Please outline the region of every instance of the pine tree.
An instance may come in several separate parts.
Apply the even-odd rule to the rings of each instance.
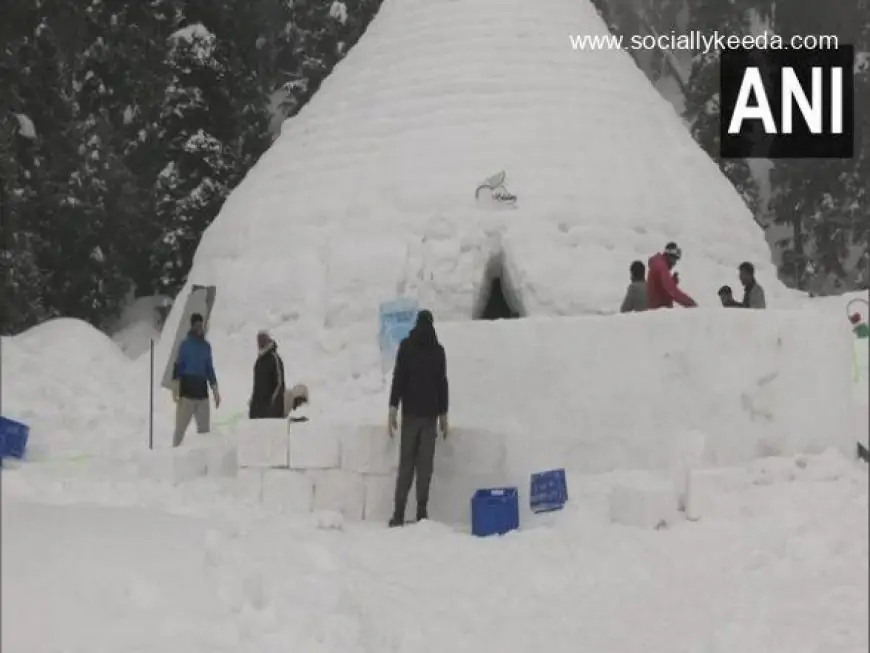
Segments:
[[[37,265],[34,250],[34,237],[24,226],[21,220],[21,201],[28,193],[19,180],[21,169],[18,162],[19,143],[25,139],[16,114],[3,108],[0,121],[0,283],[4,291],[0,294],[0,334],[4,335],[16,333],[45,318],[46,314],[41,295],[41,288],[44,280],[42,272]]]
[[[42,1],[33,6],[26,0],[12,0],[6,8],[0,31],[5,45],[0,52],[0,127],[5,135],[0,156],[3,222],[0,232],[0,246],[4,269],[4,291],[0,299],[0,332],[15,333],[59,313],[48,297],[53,276],[47,260],[61,242],[56,235],[54,221],[62,194],[58,182],[58,171],[63,169],[70,156],[64,131],[71,114],[71,104],[65,81],[67,63],[60,46],[61,40],[69,38],[72,8]],[[16,122],[10,118],[17,114],[24,116],[35,128],[34,139],[24,138]],[[66,18],[65,29],[52,30],[50,18],[52,10]]]
[[[723,159],[720,155],[719,120],[720,116],[719,78],[720,54],[716,49],[706,53],[700,52],[694,56],[689,81],[685,88],[685,103],[684,116],[689,122],[692,135],[698,143],[719,166],[724,175],[729,179],[759,223],[762,224],[759,186],[745,159]],[[749,25],[753,12],[758,8],[748,1],[723,3],[719,0],[698,0],[690,9],[689,28],[705,34],[712,34],[717,31],[728,34],[740,34],[749,33]]]
[[[382,0],[359,0],[351,5],[339,0],[328,2],[321,0],[296,0],[291,5],[291,12],[285,37],[278,47],[277,57],[283,64],[282,72],[286,80],[283,86],[284,97],[282,109],[286,117],[293,116],[303,107],[319,88],[322,82],[359,39],[379,10]]]
[[[845,2],[824,5],[785,5],[775,12],[774,30],[787,38],[795,34],[836,34],[842,43],[853,44],[858,55],[856,74],[856,157],[849,160],[797,160],[777,161],[772,174],[772,181],[775,191],[772,206],[776,222],[789,227],[790,235],[780,243],[791,252],[784,260],[781,270],[783,277],[798,287],[821,295],[867,286],[868,228],[870,224],[870,102],[870,20],[870,2]]]

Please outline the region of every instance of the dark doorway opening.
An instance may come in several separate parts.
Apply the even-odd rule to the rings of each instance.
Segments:
[[[515,319],[520,317],[519,313],[513,309],[504,294],[502,287],[502,282],[500,277],[496,277],[491,280],[488,292],[489,296],[479,319],[486,320],[511,319]]]
[[[524,311],[518,295],[514,290],[505,272],[504,265],[504,257],[502,253],[498,253],[489,262],[486,267],[482,289],[474,319],[483,320],[516,319],[523,317]]]

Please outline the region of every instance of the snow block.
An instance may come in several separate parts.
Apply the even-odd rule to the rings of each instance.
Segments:
[[[699,431],[684,431],[676,434],[672,442],[668,470],[676,493],[679,510],[685,510],[690,472],[694,469],[708,467],[714,461],[707,442],[707,436]]]
[[[394,508],[394,500],[396,479],[395,475],[363,475],[365,490],[364,520],[386,523],[392,516]],[[406,522],[415,519],[416,501],[410,500],[406,506],[405,516]],[[409,499],[415,496],[416,488],[412,487]]]
[[[338,470],[310,471],[314,484],[313,511],[332,511],[341,513],[346,518],[356,520],[362,520],[364,512],[366,487],[362,476]]]
[[[691,430],[705,433],[708,452],[717,465],[741,465],[764,455],[816,454],[831,446],[853,456],[855,443],[852,378],[853,338],[840,316],[796,310],[726,311],[703,308],[691,311],[651,311],[636,315],[593,316],[440,324],[437,332],[453,363],[450,372],[450,393],[463,399],[450,409],[456,453],[451,457],[440,441],[437,456],[460,469],[466,463],[458,453],[466,438],[460,427],[468,424],[504,434],[510,465],[527,471],[563,467],[574,473],[603,473],[628,469],[668,470],[673,434]],[[796,396],[814,396],[814,401],[794,402]],[[574,347],[577,342],[597,343],[594,347]],[[624,361],[633,361],[630,375]]]
[[[395,473],[398,467],[399,445],[399,437],[390,438],[384,425],[364,425],[357,428],[342,429],[339,436],[341,449],[341,468],[346,471],[364,474],[382,475]]]
[[[238,451],[236,446],[224,440],[215,438],[206,448],[207,454],[207,472],[209,476],[222,477],[235,477],[238,473],[239,469],[238,458]]]
[[[154,480],[178,485],[187,482],[206,476],[208,469],[208,450],[202,446],[194,448],[174,448],[169,450],[151,451],[141,457],[138,467],[141,476]]]
[[[310,422],[294,423],[290,429],[289,444],[289,468],[296,470],[312,470],[335,469],[339,467],[341,462],[341,453],[339,435],[333,427],[318,428]]]
[[[712,517],[727,518],[734,518],[742,516],[740,500],[740,490],[750,485],[750,480],[744,472],[731,469],[695,469],[689,471],[685,508],[685,515],[687,519],[694,521],[699,519]]]
[[[237,428],[233,439],[238,451],[238,462],[241,467],[254,467],[258,468],[289,467],[289,439],[288,426],[286,420],[280,419],[262,419],[260,420],[248,420],[240,423]]]
[[[314,480],[311,476],[304,473],[287,469],[270,469],[263,472],[263,485],[262,504],[267,510],[282,513],[292,513],[297,514],[310,512],[313,508]]]
[[[439,439],[436,448],[435,468],[441,473],[453,475],[465,475],[494,474],[503,471],[506,458],[505,436],[501,432],[477,428],[466,428],[461,427],[452,429],[446,440]]]
[[[439,470],[433,476],[430,488],[430,497],[429,514],[432,519],[439,522],[453,525],[467,529],[471,523],[471,500],[477,490],[481,488],[498,487],[505,484],[506,477],[500,474],[449,474]],[[413,489],[408,503],[413,503],[414,496]]]
[[[666,527],[675,523],[679,517],[677,499],[672,484],[667,480],[652,476],[638,476],[628,481],[617,485],[611,491],[609,497],[609,509],[612,522],[624,525],[650,529]]]
[[[265,470],[258,468],[243,468],[239,470],[233,485],[234,495],[236,499],[249,504],[257,505],[261,505],[263,501],[263,491]]]

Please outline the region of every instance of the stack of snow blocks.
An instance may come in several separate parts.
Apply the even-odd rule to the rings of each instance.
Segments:
[[[238,472],[238,454],[235,446],[228,438],[215,434],[198,434],[192,433],[187,435],[184,442],[180,447],[147,452],[138,458],[138,473],[143,477],[176,486],[206,477],[229,479],[235,479]]]
[[[260,503],[267,511],[288,514],[300,514],[323,511],[339,513],[348,519],[361,520],[365,517],[366,473],[391,472],[390,467],[383,460],[384,456],[367,456],[362,447],[342,446],[342,434],[322,423],[264,419],[249,421],[239,426],[234,437],[238,451],[242,492]],[[382,445],[388,440],[382,427],[380,440]]]
[[[695,521],[705,514],[713,515],[722,513],[721,498],[726,495],[729,475],[711,465],[714,458],[710,442],[706,434],[696,431],[685,431],[674,434],[671,440],[667,470],[639,470],[621,475],[619,483],[612,488],[609,498],[609,510],[612,523],[647,529],[660,529],[667,528],[684,519]]]
[[[0,466],[2,466],[3,459],[9,458],[22,459],[25,453],[29,437],[30,429],[26,424],[4,417],[0,416]]]
[[[333,512],[349,520],[367,520],[386,523],[393,514],[396,475],[399,456],[399,436],[389,438],[385,425],[333,422],[318,419],[305,422],[266,419],[241,422],[235,429],[232,440],[238,450],[239,474],[237,481],[237,496],[243,500],[260,504],[269,512],[284,513]],[[479,487],[497,487],[505,481],[501,471],[505,456],[502,438],[497,434],[478,429],[455,429],[447,440],[439,440],[436,450],[435,470],[430,491],[429,515],[433,520],[460,525],[468,525],[471,518],[470,498]],[[416,508],[416,488],[412,485],[406,507],[405,521],[414,520]]]

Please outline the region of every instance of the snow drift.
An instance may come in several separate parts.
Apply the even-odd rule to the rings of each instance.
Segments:
[[[148,369],[140,364],[133,363],[109,337],[83,321],[71,319],[54,319],[13,338],[2,338],[3,415],[22,421],[31,427],[28,457],[40,458],[50,453],[87,451],[108,454],[146,441],[148,398]]]

